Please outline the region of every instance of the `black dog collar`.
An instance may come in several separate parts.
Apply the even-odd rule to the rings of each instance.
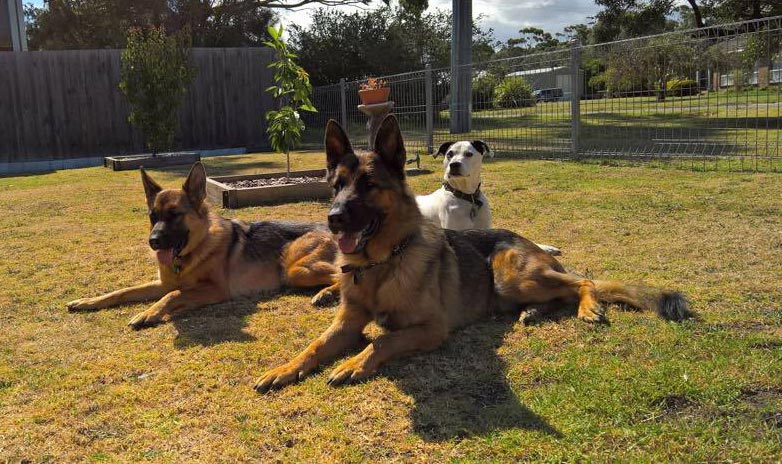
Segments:
[[[479,199],[480,193],[480,184],[474,193],[470,194],[457,190],[447,182],[443,182],[443,188],[451,193],[455,196],[460,199],[468,202],[472,204],[470,216],[473,220],[477,213],[477,210],[483,206],[483,202]]]
[[[353,284],[358,285],[364,272],[379,265],[387,263],[388,260],[380,262],[370,262],[369,264],[362,266],[357,266],[350,264],[343,265],[341,269],[342,274],[346,273],[353,272]],[[391,253],[391,257],[399,256],[408,246],[413,238],[412,234],[403,239],[401,242],[394,246]]]

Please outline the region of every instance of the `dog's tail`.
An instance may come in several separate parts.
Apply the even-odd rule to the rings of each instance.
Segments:
[[[630,285],[617,281],[598,281],[594,281],[599,302],[608,303],[622,303],[640,310],[655,310],[663,319],[678,321],[692,317],[692,313],[685,297],[682,293],[674,291],[641,286]]]

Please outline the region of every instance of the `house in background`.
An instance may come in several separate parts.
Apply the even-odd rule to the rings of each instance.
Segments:
[[[738,70],[728,71],[720,73],[716,72],[712,74],[714,80],[713,84],[715,88],[724,88],[733,87],[737,85],[743,85],[756,86],[760,88],[765,88],[771,85],[778,85],[782,84],[782,54],[775,57],[770,60],[770,66],[762,66],[756,63],[751,72],[742,72]],[[735,82],[738,78],[740,82]]]
[[[0,0],[0,52],[5,51],[27,51],[27,43],[24,19],[24,13],[22,4],[22,0]]]
[[[571,78],[569,68],[564,66],[558,67],[551,67],[519,71],[508,73],[507,76],[522,76],[531,85],[534,90],[554,88],[560,88],[566,96],[571,95],[572,89]]]
[[[745,52],[753,49],[746,35],[728,39],[712,46],[715,56],[722,56],[723,64],[717,66],[717,69],[710,69],[708,73],[710,77],[710,89],[716,90],[733,87],[752,86],[762,88],[782,84],[782,54],[779,50],[778,39],[771,37],[765,38],[761,36],[755,39],[756,45],[758,41],[768,42],[767,48],[769,55],[755,61],[750,70],[741,66],[743,56]]]

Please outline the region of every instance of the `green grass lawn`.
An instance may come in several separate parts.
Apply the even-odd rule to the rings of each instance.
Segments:
[[[609,326],[589,326],[568,315],[525,327],[510,318],[489,320],[455,334],[437,351],[392,362],[364,384],[339,388],[325,385],[331,366],[290,388],[260,396],[251,389],[256,376],[293,356],[328,325],[335,310],[310,307],[310,293],[290,292],[271,298],[251,298],[208,307],[175,322],[139,332],[126,328],[129,318],[146,307],[140,304],[83,314],[67,313],[65,302],[153,279],[157,271],[146,242],[148,223],[139,172],[115,172],[94,168],[0,179],[0,461],[54,462],[79,461],[229,462],[238,461],[498,461],[775,461],[782,455],[782,220],[779,202],[782,176],[770,173],[700,172],[543,161],[497,159],[485,165],[484,188],[490,199],[496,225],[564,249],[563,264],[590,275],[676,288],[687,293],[699,319],[676,324],[651,315],[608,308]],[[328,203],[306,202],[220,212],[226,216],[248,220],[275,218],[323,221]],[[209,174],[272,171],[285,166],[280,155],[257,154],[205,159]],[[423,163],[434,172],[409,179],[414,192],[429,192],[438,187],[440,163],[428,158]],[[179,186],[188,167],[153,171],[162,185]],[[294,153],[294,167],[321,167],[323,154]]]

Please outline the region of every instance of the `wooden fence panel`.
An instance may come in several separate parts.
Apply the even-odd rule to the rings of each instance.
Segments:
[[[144,150],[143,136],[128,123],[129,105],[118,87],[120,76],[120,50],[73,50],[0,53],[0,162],[44,161],[103,155],[137,153]],[[176,149],[199,150],[240,147],[259,149],[268,147],[263,118],[264,112],[273,107],[273,101],[263,90],[271,85],[272,73],[266,66],[274,58],[271,50],[259,48],[229,48],[225,49],[193,49],[192,56],[197,75],[179,112],[180,129],[175,140]]]

